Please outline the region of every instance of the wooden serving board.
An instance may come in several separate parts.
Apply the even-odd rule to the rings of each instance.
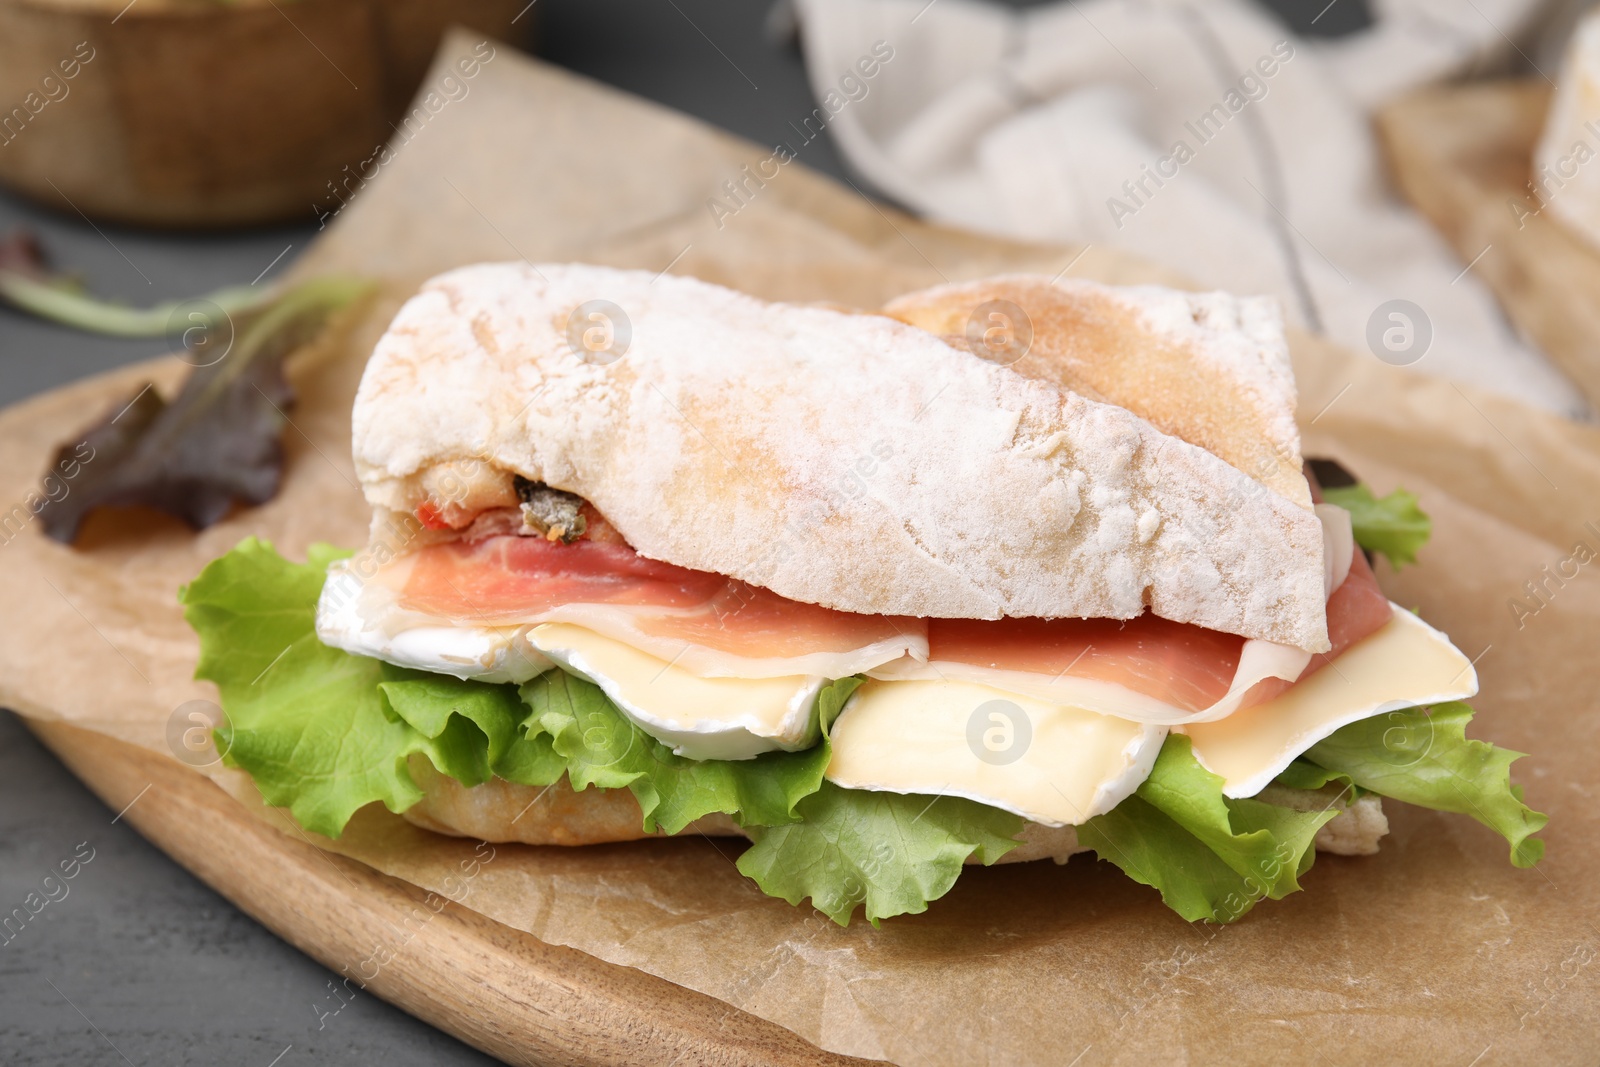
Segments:
[[[280,936],[336,972],[402,930],[415,933],[365,989],[512,1065],[596,1065],[690,1064],[841,1065],[870,1062],[826,1053],[784,1028],[662,979],[539,940],[450,902],[420,926],[413,917],[426,894],[415,886],[281,833],[254,816],[209,779],[162,755],[77,727],[23,717],[23,723],[113,810],[128,808],[123,818],[180,864]]]
[[[1595,406],[1600,407],[1600,255],[1548,213],[1538,213],[1539,202],[1527,191],[1534,148],[1541,135],[1551,96],[1549,85],[1534,79],[1432,89],[1398,100],[1378,114],[1377,126],[1401,190],[1451,242],[1461,257],[1498,295],[1509,317],[1565,371]]]

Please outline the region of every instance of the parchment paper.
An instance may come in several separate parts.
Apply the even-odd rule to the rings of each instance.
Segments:
[[[504,846],[473,884],[472,907],[537,937],[656,974],[782,1024],[830,1050],[918,1065],[992,1063],[1593,1063],[1600,1014],[1597,826],[1596,561],[1549,582],[1579,540],[1600,551],[1600,434],[1297,336],[1294,343],[1309,452],[1337,455],[1382,491],[1400,483],[1418,492],[1437,529],[1420,566],[1379,575],[1391,595],[1443,628],[1474,657],[1484,680],[1475,734],[1535,754],[1515,768],[1533,805],[1551,814],[1548,857],[1536,871],[1513,870],[1503,841],[1469,819],[1389,805],[1392,832],[1375,858],[1319,857],[1303,892],[1223,928],[1186,924],[1114,868],[1091,858],[970,871],[927,915],[841,929],[815,913],[766,898],[733,869],[733,842],[664,841],[568,850]],[[1003,270],[1063,271],[1114,281],[1160,280],[1160,272],[1096,251],[1024,247],[925,227],[790,164],[719,229],[705,200],[769,151],[503,50],[465,99],[445,110],[338,220],[298,271],[357,270],[385,279],[386,292],[301,367],[284,494],[196,537],[171,521],[130,512],[98,515],[75,551],[49,542],[33,526],[0,545],[0,701],[31,716],[64,719],[164,752],[168,718],[183,701],[216,695],[190,679],[197,646],[174,601],[177,586],[248,533],[266,536],[294,556],[313,540],[360,543],[366,518],[348,456],[348,408],[365,354],[401,298],[427,274],[485,258],[573,259],[690,273],[766,296],[871,306],[912,287]],[[0,417],[0,501],[25,501],[54,446],[146,372],[138,368],[40,397]],[[446,893],[473,844],[435,836],[369,807],[332,848],[422,886]],[[1544,580],[1543,607],[1519,620],[1507,604]],[[453,37],[440,62],[471,50],[471,38]],[[184,368],[170,360],[156,366],[168,384]]]

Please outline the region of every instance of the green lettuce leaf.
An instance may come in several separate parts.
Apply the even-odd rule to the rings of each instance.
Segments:
[[[956,798],[915,796],[841,789],[822,779],[832,750],[827,731],[860,679],[850,678],[833,683],[818,698],[824,741],[801,753],[768,753],[748,761],[697,761],[677,756],[624,716],[596,685],[560,672],[550,672],[523,685],[521,695],[531,710],[530,729],[546,731],[566,765],[573,788],[630,788],[644,813],[644,829],[676,833],[695,820],[713,812],[729,813],[749,831],[755,844],[738,860],[738,868],[769,894],[797,903],[807,897],[842,925],[864,903],[869,921],[926,909],[928,903],[950,890],[966,857],[976,851],[989,863],[1013,847],[1023,820],[993,808]]]
[[[1223,779],[1200,766],[1185,735],[1169,734],[1148,779],[1112,811],[1092,818],[1078,830],[1079,841],[1138,881],[1157,889],[1168,906],[1188,920],[1234,921],[1265,897],[1279,899],[1300,889],[1298,878],[1313,865],[1315,832],[1337,815],[1337,810],[1302,812],[1251,799],[1231,799],[1222,795]]]
[[[328,563],[343,553],[315,545],[304,565],[284,560],[269,544],[250,539],[210,565],[179,595],[202,646],[197,676],[216,682],[229,720],[217,733],[225,760],[251,774],[269,804],[286,807],[306,829],[336,837],[356,810],[375,801],[398,813],[422,798],[405,764],[419,753],[442,773],[470,786],[498,777],[535,787],[567,778],[574,788],[628,788],[642,807],[644,828],[676,832],[713,811],[734,816],[754,840],[737,865],[766,892],[797,904],[805,898],[842,925],[862,906],[869,922],[921,911],[952,887],[969,855],[989,864],[1016,846],[1023,819],[970,800],[842,789],[825,781],[831,725],[860,680],[835,681],[818,699],[823,741],[803,753],[774,752],[746,761],[694,761],[675,755],[625,717],[597,686],[555,670],[519,687],[475,682],[396,667],[324,646],[314,635],[314,615]],[[1231,922],[1261,899],[1294,893],[1313,859],[1313,836],[1335,811],[1300,812],[1256,800],[1223,798],[1220,779],[1196,762],[1186,736],[1168,737],[1148,780],[1113,810],[1079,828],[1079,840],[1144,884],[1149,884],[1184,918]],[[1509,783],[1509,764],[1520,755],[1464,738],[1471,708],[1448,703],[1432,710],[1410,709],[1347,726],[1313,748],[1280,775],[1278,783],[1307,790],[1333,782],[1437,809],[1472,815],[1506,836],[1519,867],[1537,861],[1544,844],[1531,836],[1546,823]]]
[[[414,804],[422,796],[404,767],[405,759],[424,739],[388,708],[378,684],[384,680],[382,665],[326,647],[314,636],[314,607],[324,579],[326,558],[298,565],[285,560],[266,543],[251,538],[209,565],[180,594],[187,620],[200,636],[201,653],[195,676],[216,683],[228,721],[217,742],[228,764],[247,770],[269,804],[288,807],[301,826],[322,834],[337,835],[355,810],[377,799],[396,812]]]
[[[815,907],[841,925],[847,925],[859,905],[874,927],[888,917],[925,912],[929,902],[949,892],[970,854],[989,865],[1015,847],[1025,821],[1018,816],[962,798],[844,789],[824,780],[820,789],[797,805],[802,820],[785,826],[752,828],[753,845],[737,860],[738,869],[769,894],[796,904],[809,897]]]
[[[1415,494],[1399,488],[1378,499],[1366,484],[1322,489],[1323,499],[1350,511],[1354,540],[1365,550],[1384,555],[1395,568],[1416,562],[1416,554],[1431,536],[1432,521],[1420,508]]]
[[[423,753],[439,771],[469,786],[497,777],[528,785],[548,785],[566,774],[574,787],[630,788],[645,811],[644,828],[677,832],[700,816],[721,811],[748,825],[796,822],[799,800],[818,791],[830,752],[825,744],[799,753],[769,753],[750,761],[692,761],[676,755],[625,718],[597,687],[555,670],[521,687],[493,685],[397,667],[325,646],[314,635],[315,609],[329,563],[345,553],[314,545],[305,564],[288,562],[267,543],[250,538],[209,566],[179,594],[188,620],[202,640],[197,676],[217,683],[228,720],[218,740],[227,762],[250,773],[268,803],[289,808],[302,827],[336,837],[357,809],[377,800],[396,813],[419,801],[422,794],[404,765],[411,754]],[[846,678],[827,687],[818,699],[824,730],[860,681]]]
[[[551,671],[521,686],[521,697],[531,711],[528,728],[548,734],[555,752],[564,760],[572,788],[630,788],[644,812],[644,829],[676,833],[695,820],[711,813],[729,813],[745,826],[789,824],[798,820],[797,804],[820,787],[830,751],[825,743],[797,753],[771,752],[746,761],[698,761],[678,756],[623,715],[597,686],[559,671]],[[827,686],[818,700],[827,725],[860,681],[850,677]]]
[[[1384,714],[1348,725],[1312,747],[1304,756],[1304,762],[1386,797],[1437,810],[1468,815],[1501,834],[1509,841],[1511,861],[1516,867],[1531,867],[1543,856],[1544,842],[1531,836],[1547,824],[1549,818],[1525,805],[1521,788],[1510,783],[1510,765],[1524,754],[1465,737],[1465,727],[1475,713],[1466,703],[1450,702],[1427,708],[1411,708]]]
[[[1274,779],[1274,784],[1288,788],[1313,791],[1331,783],[1335,783],[1347,788],[1355,789],[1358,795],[1362,791],[1355,786],[1349,777],[1318,766],[1302,758],[1297,758]]]
[[[379,684],[391,710],[434,744],[429,754],[438,770],[470,787],[497,777],[524,785],[545,786],[557,781],[566,770],[566,760],[555,752],[549,736],[543,734],[525,735],[522,725],[528,711],[512,686],[484,684],[426,672],[387,667],[385,675],[393,679]]]
[[[251,538],[210,564],[180,594],[187,620],[200,636],[201,654],[195,677],[216,682],[227,718],[217,742],[227,764],[248,771],[268,803],[288,808],[302,827],[327,836],[337,836],[357,809],[377,800],[396,813],[414,805],[423,796],[404,765],[412,753],[424,754],[441,772],[473,786],[495,775],[535,785],[553,781],[562,771],[547,742],[522,738],[514,728],[526,714],[512,689],[397,668],[322,645],[314,631],[315,608],[329,562],[345,554],[324,545],[313,546],[304,565],[287,561],[270,544]]]

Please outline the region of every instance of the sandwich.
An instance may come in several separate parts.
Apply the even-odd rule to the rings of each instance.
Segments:
[[[748,838],[737,867],[768,895],[811,905],[843,924],[925,911],[971,865],[1096,855],[1153,889],[1184,919],[1225,922],[1298,889],[1317,853],[1371,854],[1386,831],[1385,798],[1472,816],[1506,838],[1515,865],[1537,862],[1543,822],[1509,780],[1514,753],[1465,736],[1476,669],[1440,630],[1381,593],[1368,553],[1407,563],[1429,525],[1408,492],[1378,497],[1333,463],[1306,465],[1294,416],[1296,393],[1280,316],[1270,300],[1010,275],[907,294],[874,312],[769,302],[690,278],[575,264],[474,265],[433,278],[401,308],[367,363],[353,409],[353,461],[373,516],[368,544],[354,552],[313,544],[299,563],[252,539],[212,563],[180,594],[225,714],[217,750],[307,830],[336,837],[361,807],[379,803],[426,829],[489,841],[567,847],[683,834]]]

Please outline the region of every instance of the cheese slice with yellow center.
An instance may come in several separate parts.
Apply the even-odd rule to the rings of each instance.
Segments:
[[[1224,794],[1231,797],[1253,796],[1312,745],[1352,722],[1404,708],[1470,697],[1478,691],[1474,664],[1441,633],[1410,612],[1392,604],[1394,615],[1390,622],[1275,699],[1215,721],[1174,727],[1191,738],[1194,754],[1205,767],[1225,779]]]
[[[727,677],[703,678],[615,639],[569,624],[552,623],[535,626],[527,635],[528,644],[566,670],[599,686],[619,709],[646,732],[672,747],[676,754],[698,760],[744,760],[774,749],[793,751],[811,747],[821,739],[816,716],[816,697],[828,679],[810,676],[748,679]]]
[[[833,752],[825,777],[844,788],[962,797],[1000,808],[1050,826],[1078,824],[1117,805],[1147,777],[1167,731],[1162,727],[1047,702],[967,681],[868,681],[854,693],[831,730]]]

